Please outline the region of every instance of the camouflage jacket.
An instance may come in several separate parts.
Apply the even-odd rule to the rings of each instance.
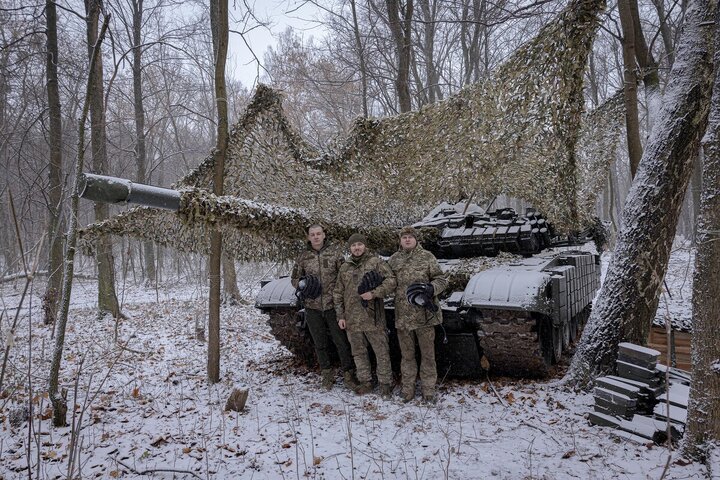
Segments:
[[[386,328],[384,305],[384,298],[395,291],[395,277],[386,262],[373,254],[367,252],[360,257],[350,257],[340,268],[333,296],[337,319],[345,319],[347,331],[372,331]],[[384,278],[383,283],[371,292],[377,297],[368,302],[368,306],[363,308],[358,291],[358,287],[365,273],[374,270],[381,274]]]
[[[292,270],[291,283],[296,289],[300,278],[307,275],[314,275],[318,278],[322,286],[322,293],[317,299],[305,299],[304,304],[305,308],[325,311],[333,308],[333,293],[339,268],[344,262],[344,257],[340,248],[335,245],[330,245],[326,242],[319,251],[314,250],[308,242],[308,249],[299,255]]]
[[[406,293],[408,286],[416,282],[429,283],[433,285],[435,292],[434,303],[439,306],[437,296],[448,287],[448,282],[439,265],[434,255],[418,245],[410,251],[401,250],[392,255],[388,262],[396,278],[395,305],[395,322],[398,329],[411,330],[426,326],[442,324],[442,311],[432,312],[424,308],[408,303]]]

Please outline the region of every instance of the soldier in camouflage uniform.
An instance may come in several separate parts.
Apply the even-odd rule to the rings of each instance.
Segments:
[[[346,330],[351,347],[360,386],[358,394],[369,393],[372,389],[371,363],[367,347],[371,345],[377,361],[376,370],[380,393],[385,398],[390,397],[392,389],[392,373],[383,298],[395,291],[395,279],[393,273],[384,261],[367,250],[365,236],[357,233],[350,236],[348,243],[351,255],[340,268],[333,296],[339,328]],[[367,290],[370,283],[371,289],[360,294],[361,290]],[[375,281],[371,283],[368,279],[374,277]]]
[[[419,346],[421,359],[420,366],[420,377],[423,400],[434,403],[437,377],[434,340],[435,336],[435,326],[442,323],[442,316],[437,297],[448,286],[448,282],[439,265],[435,256],[418,245],[415,228],[405,226],[400,233],[400,250],[392,255],[388,262],[396,278],[395,307],[395,319],[398,337],[401,349],[402,399],[407,403],[415,397],[415,384],[418,371],[415,350],[415,341]],[[424,306],[408,303],[408,287],[421,289],[420,299],[425,299]]]
[[[346,334],[337,324],[333,302],[333,294],[338,270],[344,262],[344,257],[339,248],[327,244],[324,231],[321,225],[311,225],[308,229],[308,249],[298,257],[292,271],[291,282],[303,299],[305,310],[305,318],[312,337],[321,370],[323,387],[330,391],[335,382],[335,376],[328,351],[329,342],[332,340],[338,352],[344,373],[344,383],[349,388],[356,391],[359,386],[354,371],[354,364]],[[307,286],[312,284],[319,285],[319,294],[313,299],[303,293]]]

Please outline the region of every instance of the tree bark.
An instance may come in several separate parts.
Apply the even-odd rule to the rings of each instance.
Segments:
[[[62,190],[62,130],[61,107],[58,83],[58,54],[57,31],[57,14],[54,0],[46,0],[46,35],[47,39],[46,68],[49,124],[49,148],[50,152],[48,198],[48,236],[49,242],[48,283],[44,298],[43,307],[45,312],[44,323],[50,324],[55,322],[62,281],[62,267],[63,255],[61,214],[60,213]]]
[[[223,291],[223,300],[230,303],[239,301],[241,298],[237,283],[237,275],[234,260],[230,255],[223,253],[222,257]]]
[[[710,100],[712,69],[712,23],[717,6],[715,1],[699,0],[689,8],[683,35],[679,43],[678,58],[671,73],[662,108],[623,210],[623,223],[608,272],[568,373],[568,380],[585,387],[597,376],[612,370],[617,356],[617,345],[621,340],[645,344],[658,302],[658,292],[666,271],[670,251],[682,202],[692,170],[692,163],[698,147],[700,135],[705,131]]]
[[[143,50],[141,33],[143,17],[143,0],[132,0],[133,16],[132,35],[133,57],[133,86],[136,142],[135,147],[135,155],[137,170],[137,183],[149,184],[150,180],[147,174],[147,161],[145,127],[145,115],[143,97],[142,68],[142,56]],[[154,283],[156,278],[154,247],[153,242],[146,240],[143,244],[145,278],[147,282]]]
[[[361,39],[359,25],[355,0],[350,0],[353,22],[353,31],[358,57],[361,85],[361,97],[363,113],[363,118],[368,118],[369,114],[368,109],[368,97],[367,74],[367,69],[364,45]]]
[[[397,73],[395,83],[396,90],[398,97],[399,108],[401,113],[409,112],[412,108],[409,79],[411,58],[411,49],[412,45],[411,36],[411,23],[413,12],[413,0],[406,0],[406,4],[404,10],[402,20],[400,16],[401,9],[400,0],[385,0],[388,13],[388,21],[395,45],[397,61]]]
[[[630,4],[632,0],[618,0],[619,15],[623,33],[622,44],[623,48],[624,76],[623,88],[624,94],[627,143],[632,177],[634,178],[642,155],[642,146],[640,135],[638,112],[637,83],[636,69],[635,32]]]
[[[668,67],[672,67],[675,58],[674,53],[674,47],[673,36],[667,21],[666,14],[664,8],[664,0],[653,0],[653,3],[656,9],[659,23],[659,27],[667,58]]]
[[[720,189],[720,70],[716,70],[708,129],[703,139],[704,159],[702,174],[702,196],[697,231],[697,248],[693,286],[692,376],[688,409],[688,419],[683,448],[686,454],[694,458],[701,458],[708,454],[706,448],[713,444],[720,445],[720,362],[720,343],[717,336],[720,331],[720,296],[716,290],[720,282]],[[720,65],[720,14],[715,16],[715,65]]]
[[[90,97],[91,138],[92,154],[92,173],[101,174],[108,174],[108,169],[103,77],[102,55],[97,56],[98,67],[91,72],[95,77],[92,82],[92,91]],[[114,265],[114,259],[112,251],[112,241],[110,236],[102,236],[97,243],[96,259],[98,268],[98,307],[101,312],[108,312],[117,319],[121,314],[115,288]],[[87,18],[87,29],[88,51],[90,58],[98,38],[98,22],[101,9],[101,0],[85,0],[85,6]],[[109,208],[107,204],[97,202],[94,207],[95,221],[98,222],[107,219],[109,215]]]
[[[435,63],[435,36],[437,28],[436,22],[438,6],[436,1],[432,0],[420,0],[419,3],[423,18],[423,51],[425,63],[425,90],[427,93],[427,102],[431,104],[443,99],[442,91],[439,86],[439,75]]]
[[[214,160],[213,191],[216,195],[223,195],[224,165],[228,142],[228,121],[227,98],[225,79],[225,67],[227,55],[229,30],[228,21],[228,0],[211,0],[211,18],[214,50],[215,70],[214,77],[217,114],[217,126],[216,147],[213,152]],[[218,229],[213,229],[211,235],[209,275],[210,279],[208,340],[208,380],[212,383],[219,382],[220,376],[220,283],[222,248],[222,235]]]

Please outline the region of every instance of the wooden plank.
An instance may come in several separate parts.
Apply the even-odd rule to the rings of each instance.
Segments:
[[[668,390],[657,398],[661,403],[665,403],[668,396],[671,405],[678,406],[687,409],[690,390],[690,386],[677,383],[672,383],[668,386]]]
[[[616,405],[622,406],[628,408],[636,408],[636,398],[631,398],[625,394],[598,386],[599,387],[595,387],[594,394],[596,400],[601,399]]]
[[[655,406],[654,413],[657,418],[668,418],[672,421],[680,423],[684,425],[687,423],[687,409],[671,405],[669,411],[669,416],[667,407],[665,403],[660,403]]]
[[[620,355],[641,360],[641,363],[654,363],[657,359],[660,353],[658,350],[640,346],[627,342],[621,342],[618,346]]]
[[[625,382],[618,381],[614,379],[607,377],[600,377],[595,380],[596,385],[604,388],[616,391],[625,395],[633,399],[637,399],[640,392],[640,388],[636,386],[631,385]]]

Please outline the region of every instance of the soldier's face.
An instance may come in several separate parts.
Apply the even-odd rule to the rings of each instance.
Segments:
[[[365,244],[361,242],[356,242],[350,245],[350,251],[353,256],[358,257],[362,256],[365,252],[366,248]]]
[[[413,235],[405,234],[406,235],[402,235],[400,239],[401,247],[406,250],[410,250],[415,248],[417,244],[417,240],[416,239]]]
[[[308,237],[307,235],[308,240],[313,248],[313,249],[318,250],[322,247],[325,239],[325,233],[321,227],[312,227],[308,232]]]

